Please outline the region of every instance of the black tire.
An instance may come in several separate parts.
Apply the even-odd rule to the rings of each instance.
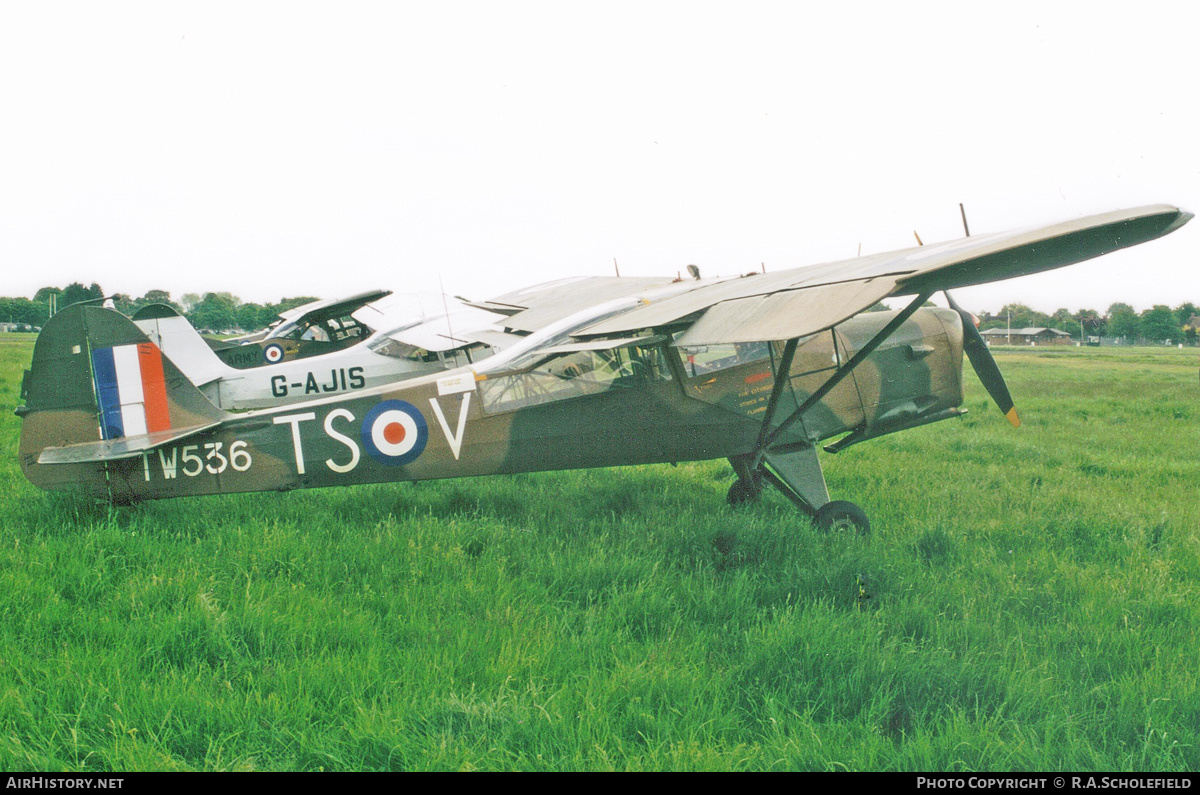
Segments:
[[[761,493],[761,488],[749,481],[740,478],[732,484],[727,493],[727,504],[733,507],[739,507],[758,500]]]
[[[853,530],[861,534],[866,534],[871,530],[868,518],[864,511],[854,503],[847,501],[831,501],[818,510],[812,520],[814,527],[824,532],[845,531]]]

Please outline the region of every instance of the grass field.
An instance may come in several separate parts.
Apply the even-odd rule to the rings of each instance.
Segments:
[[[32,354],[27,336],[0,337],[0,770],[507,769],[1195,770],[1200,767],[1200,398],[1194,349],[1012,349],[997,353],[1025,424],[1013,431],[968,374],[967,417],[872,441],[824,459],[831,496],[860,502],[874,523],[870,537],[822,536],[775,494],[736,513],[723,500],[733,474],[720,462],[170,501],[114,510],[39,492],[22,479],[16,459],[20,373]]]

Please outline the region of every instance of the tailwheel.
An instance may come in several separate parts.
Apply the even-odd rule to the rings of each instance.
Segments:
[[[839,500],[829,502],[822,506],[816,513],[812,520],[814,527],[824,532],[839,531],[855,531],[861,534],[869,533],[870,525],[867,516],[863,510],[852,502]]]
[[[751,480],[738,478],[730,487],[727,493],[727,504],[733,507],[739,507],[758,500],[762,490],[761,485]]]

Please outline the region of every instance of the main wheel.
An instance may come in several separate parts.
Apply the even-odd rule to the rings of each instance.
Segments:
[[[727,502],[730,506],[737,507],[756,501],[759,497],[761,493],[761,487],[749,481],[740,478],[732,484],[727,493]]]
[[[840,531],[855,531],[865,535],[870,529],[869,521],[864,511],[854,503],[847,501],[831,501],[819,509],[812,520],[815,527],[823,532]]]

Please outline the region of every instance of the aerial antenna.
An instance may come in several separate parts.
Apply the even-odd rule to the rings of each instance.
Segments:
[[[861,256],[861,250],[862,246],[861,241],[858,245],[858,249],[856,257],[857,256]]]
[[[914,237],[915,237],[917,241],[919,246],[923,246],[923,242],[916,230],[913,230]]]
[[[700,272],[698,266],[690,264],[685,267],[694,280],[700,280]]]
[[[965,234],[966,237],[970,237],[970,234],[965,213],[964,205],[960,201],[959,205]]]
[[[616,276],[619,277],[620,276],[619,272],[619,268],[617,263],[617,259],[614,257],[613,261],[614,265],[614,269],[616,273]]]
[[[452,332],[451,322],[446,295],[440,272],[439,273],[439,286],[444,308],[447,326],[447,336],[453,341],[458,341],[454,336]],[[469,351],[464,347],[464,353],[469,364],[473,363]],[[458,354],[456,348],[454,354],[456,367],[458,364]]]
[[[761,272],[765,274],[766,272],[765,266],[765,262],[760,262]]]

